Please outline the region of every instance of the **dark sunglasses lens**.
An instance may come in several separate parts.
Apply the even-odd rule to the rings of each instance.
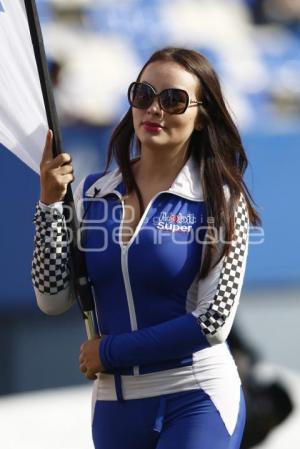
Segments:
[[[160,95],[160,100],[162,108],[167,112],[171,114],[178,114],[184,112],[188,105],[189,100],[188,95],[184,90],[171,88],[163,91]]]
[[[153,101],[154,96],[154,92],[152,91],[151,87],[146,85],[147,84],[139,83],[133,83],[131,86],[129,93],[129,101],[131,105],[132,106],[136,108],[143,109],[145,109],[149,107]]]

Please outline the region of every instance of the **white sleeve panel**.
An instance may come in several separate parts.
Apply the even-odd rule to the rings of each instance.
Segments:
[[[73,289],[69,282],[69,286],[55,294],[49,295],[51,294],[41,293],[35,286],[34,289],[36,298],[38,306],[42,312],[48,315],[58,315],[63,313],[69,309],[73,304],[75,300]]]
[[[228,254],[214,267],[206,278],[202,279],[198,282],[196,303],[192,313],[198,320],[199,324],[207,338],[208,342],[212,345],[224,342],[230,332],[239,301],[245,271],[248,248],[248,241],[249,219],[248,217],[247,204],[242,196],[235,211],[235,227],[234,236],[231,248]]]

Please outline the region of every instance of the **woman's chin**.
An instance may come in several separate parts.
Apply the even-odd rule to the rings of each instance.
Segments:
[[[168,142],[159,135],[147,135],[149,136],[144,136],[141,138],[139,138],[141,148],[147,148],[153,150],[155,150],[163,148],[169,146]]]

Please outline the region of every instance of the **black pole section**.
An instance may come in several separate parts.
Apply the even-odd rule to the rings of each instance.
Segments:
[[[40,24],[36,6],[35,0],[24,0],[31,38],[33,46],[39,77],[47,118],[49,128],[53,131],[53,158],[63,151],[63,146],[58,119],[52,88],[44,46]],[[72,208],[71,221],[68,220],[71,226],[73,236],[72,240],[71,251],[72,266],[74,273],[74,285],[81,311],[86,322],[87,332],[90,339],[94,333],[92,319],[92,312],[94,309],[94,304],[91,286],[88,279],[84,255],[79,249],[77,243],[77,229],[76,216],[72,191],[69,184],[64,201],[64,203]],[[64,208],[64,214],[68,213],[68,208]],[[70,215],[65,218],[69,219]]]
[[[61,153],[63,146],[54,99],[47,61],[43,41],[41,29],[36,6],[34,0],[24,0],[28,21],[31,38],[37,66],[41,87],[49,128],[53,131],[53,155],[54,157]]]

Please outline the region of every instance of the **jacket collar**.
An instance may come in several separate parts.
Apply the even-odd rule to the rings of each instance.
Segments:
[[[170,188],[169,191],[175,194],[183,197],[189,199],[196,201],[203,201],[204,199],[201,180],[200,169],[196,162],[192,156],[190,157],[177,176]]]
[[[188,199],[196,201],[204,201],[203,192],[201,182],[200,169],[192,157],[190,157],[179,173],[168,191],[169,192]],[[103,197],[108,194],[117,192],[122,194],[120,185],[122,182],[122,176],[119,169],[115,169],[97,180],[97,181],[90,186],[86,193],[86,197]],[[94,194],[98,191],[97,195]]]
[[[115,192],[117,188],[122,181],[122,177],[121,173],[119,169],[116,169],[100,177],[97,181],[92,184],[86,192],[86,197],[103,197],[108,194]],[[95,195],[96,191],[98,193]]]

